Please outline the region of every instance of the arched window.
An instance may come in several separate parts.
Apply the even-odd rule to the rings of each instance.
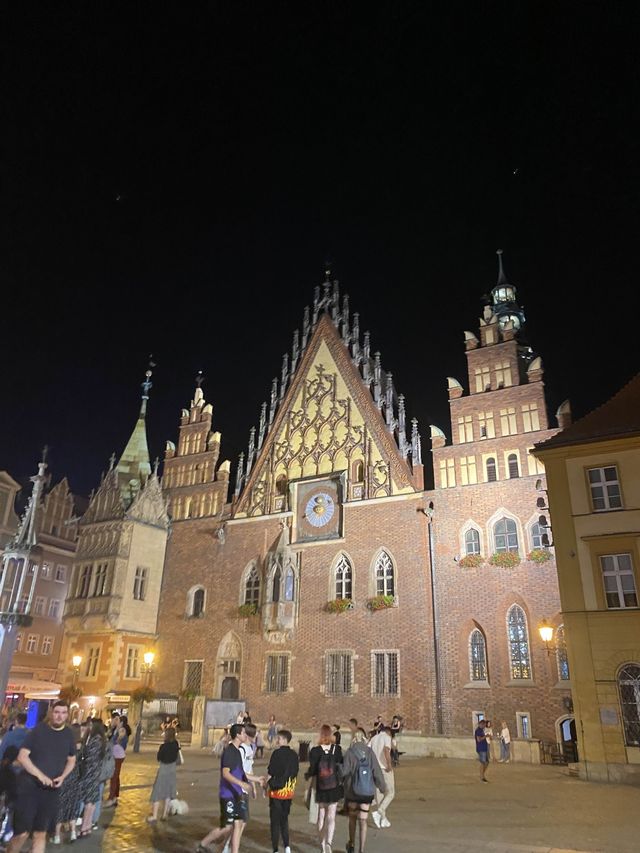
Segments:
[[[625,665],[620,671],[618,677],[618,683],[621,709],[626,745],[633,746],[640,746],[640,665],[634,663]]]
[[[364,467],[363,462],[358,460],[359,461],[354,462],[352,469],[353,481],[358,483],[364,481]]]
[[[570,680],[570,675],[565,636],[564,625],[559,625],[556,631],[556,654],[558,673],[558,677],[560,681],[566,680]]]
[[[531,668],[529,642],[526,617],[522,608],[515,604],[508,610],[507,622],[509,646],[510,672],[512,680],[525,680],[531,678]]]
[[[286,495],[287,491],[287,480],[286,475],[282,474],[277,477],[276,482],[276,490],[277,494],[282,496]]]
[[[334,575],[335,585],[335,599],[352,599],[352,568],[350,563],[344,555],[341,555],[336,566]]]
[[[476,629],[471,632],[469,640],[470,676],[470,681],[487,681],[487,670],[486,647],[485,637],[479,629]]]
[[[284,601],[293,601],[295,593],[295,577],[293,568],[289,567],[287,571],[285,576],[284,591]]]
[[[471,528],[465,532],[465,555],[478,555],[481,553],[480,542],[480,535],[478,530],[474,528]]]
[[[530,529],[531,537],[531,543],[533,549],[542,549],[544,546],[542,537],[543,535],[543,531],[539,523],[537,522],[532,524]]]
[[[508,466],[509,478],[513,479],[515,478],[519,478],[519,471],[518,458],[516,454],[510,454],[508,457]]]
[[[273,577],[272,590],[272,601],[276,602],[280,601],[281,582],[282,578],[281,571],[279,567],[277,567]]]
[[[192,601],[191,616],[198,617],[204,613],[205,599],[205,592],[203,588],[199,587],[193,592]]]
[[[376,585],[376,594],[380,595],[395,596],[395,576],[393,563],[387,552],[382,551],[379,555],[376,561],[375,571]]]
[[[517,527],[514,520],[503,516],[494,526],[494,535],[495,551],[499,553],[502,552],[518,552],[519,548],[518,544]]]
[[[258,605],[260,596],[260,578],[256,567],[254,565],[246,578],[244,594],[244,603]]]
[[[495,482],[497,479],[496,463],[495,458],[491,457],[486,460],[486,474],[488,482]]]

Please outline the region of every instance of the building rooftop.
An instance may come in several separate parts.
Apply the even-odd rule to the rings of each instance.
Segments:
[[[594,442],[610,438],[640,435],[640,372],[609,400],[548,440],[536,445],[536,449],[545,450],[563,446]]]

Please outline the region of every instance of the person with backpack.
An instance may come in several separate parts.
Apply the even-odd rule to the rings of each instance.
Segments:
[[[291,853],[289,842],[289,828],[288,821],[291,805],[295,790],[299,768],[299,761],[298,756],[289,746],[292,736],[290,731],[281,728],[276,739],[277,748],[272,752],[268,766],[266,783],[268,788],[272,847],[273,853],[278,853],[280,836],[282,837],[285,853]]]
[[[343,790],[341,782],[341,773],[343,758],[341,746],[335,742],[332,730],[329,725],[323,725],[320,729],[318,745],[312,748],[309,755],[309,768],[305,774],[305,779],[310,779],[315,786],[315,797],[318,807],[317,828],[320,840],[322,853],[332,853],[332,847],[338,802],[343,798]]]
[[[366,734],[363,728],[357,728],[353,735],[352,741],[344,756],[342,771],[345,798],[349,819],[349,840],[346,846],[347,853],[355,853],[356,825],[359,825],[359,853],[364,853],[367,833],[367,821],[371,804],[377,789],[382,793],[386,793],[386,783],[377,758],[366,742]]]

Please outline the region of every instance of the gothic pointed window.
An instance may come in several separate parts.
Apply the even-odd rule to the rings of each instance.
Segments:
[[[540,549],[544,547],[543,538],[543,530],[541,526],[538,522],[533,523],[530,529],[531,537],[531,543],[533,549]]]
[[[487,674],[486,640],[483,633],[478,628],[471,632],[469,639],[470,681],[480,682],[484,682],[488,681]]]
[[[247,577],[245,582],[244,599],[244,604],[259,604],[260,590],[260,578],[257,570],[255,566],[253,566]]]
[[[199,588],[194,591],[193,595],[192,612],[192,616],[197,617],[201,616],[204,612],[205,600],[205,592],[203,588]]]
[[[286,572],[284,586],[284,601],[293,601],[295,594],[295,576],[293,568],[289,567]]]
[[[480,535],[478,530],[474,528],[471,528],[465,532],[465,555],[478,555],[481,553],[480,542]]]
[[[495,482],[497,479],[496,461],[495,458],[491,457],[486,460],[486,473],[488,482]]]
[[[513,479],[520,477],[519,470],[518,458],[516,454],[509,454],[508,459],[508,464],[509,478]]]
[[[276,602],[280,601],[281,586],[282,576],[281,571],[279,567],[277,567],[273,576],[272,587],[272,601]]]
[[[379,555],[376,561],[375,571],[376,585],[376,595],[395,596],[395,575],[393,563],[386,551],[382,551]]]
[[[495,551],[499,553],[506,552],[518,552],[519,548],[516,522],[512,519],[503,516],[494,526],[494,535]]]
[[[335,569],[335,599],[352,599],[352,568],[348,559],[343,555],[341,555]]]
[[[566,680],[570,680],[570,674],[565,635],[564,626],[560,625],[556,631],[556,653],[558,673],[558,677],[560,681]]]
[[[623,667],[618,676],[618,683],[625,740],[627,746],[640,746],[640,666],[634,662]]]
[[[510,670],[512,680],[526,680],[531,679],[531,663],[527,623],[525,613],[521,607],[515,604],[508,610],[507,621],[509,648]]]

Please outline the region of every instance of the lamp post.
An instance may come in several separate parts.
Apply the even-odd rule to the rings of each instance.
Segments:
[[[73,675],[72,685],[75,689],[77,683],[80,667],[83,658],[79,655],[74,655],[72,658],[72,662],[74,670]]]
[[[554,631],[553,627],[546,618],[543,618],[538,628],[540,636],[545,645],[547,656],[550,656],[552,652],[556,651],[555,647],[551,646],[550,644],[553,638]]]
[[[155,655],[154,651],[148,651],[143,654],[143,662],[142,671],[144,678],[144,687],[148,687],[151,680],[151,676]],[[134,740],[133,753],[140,753],[140,746],[142,730],[142,715],[144,704],[144,699],[140,704],[140,711],[138,720],[136,726]]]

